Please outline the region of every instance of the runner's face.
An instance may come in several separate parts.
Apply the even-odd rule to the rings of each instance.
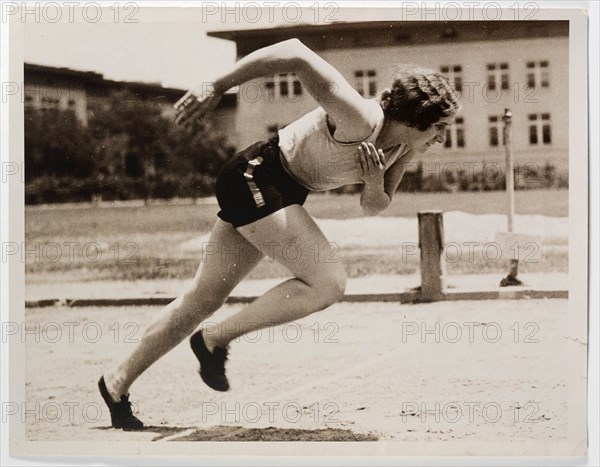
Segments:
[[[443,117],[426,130],[424,131],[415,130],[414,134],[414,138],[412,141],[412,146],[416,152],[420,153],[424,152],[436,143],[444,144],[446,137],[446,130],[454,122],[454,116]]]
[[[412,150],[418,153],[423,153],[433,145],[437,143],[443,144],[446,138],[446,131],[449,125],[453,123],[455,116],[449,116],[440,119],[425,131],[421,131],[413,127],[407,127],[403,122],[389,121],[386,128],[380,136],[380,146],[385,150],[396,145],[404,143],[408,145]]]

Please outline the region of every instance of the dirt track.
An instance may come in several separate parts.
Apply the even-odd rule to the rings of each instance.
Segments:
[[[196,362],[186,341],[152,367],[132,388],[132,398],[149,430],[128,434],[109,428],[109,418],[95,387],[100,373],[129,351],[142,334],[144,324],[159,308],[48,308],[27,310],[27,328],[39,327],[39,335],[27,335],[26,397],[28,410],[26,435],[32,440],[150,441],[227,439],[310,440],[395,440],[406,444],[437,441],[453,443],[471,442],[469,452],[477,452],[478,442],[516,443],[538,441],[567,442],[569,427],[569,362],[575,350],[583,360],[587,347],[568,334],[568,304],[566,300],[514,300],[486,302],[458,302],[399,306],[391,303],[339,304],[295,324],[263,331],[261,335],[250,335],[231,346],[228,374],[233,388],[227,393],[213,392],[203,384],[196,373]],[[213,319],[218,320],[240,307],[229,306]]]

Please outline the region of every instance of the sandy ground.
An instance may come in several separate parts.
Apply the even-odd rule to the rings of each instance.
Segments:
[[[151,441],[226,439],[232,440],[373,439],[399,441],[408,449],[422,442],[444,441],[444,446],[469,454],[486,453],[486,443],[500,443],[505,454],[531,442],[545,442],[547,447],[533,454],[550,454],[553,448],[568,452],[574,447],[570,435],[576,422],[570,419],[569,404],[573,376],[568,367],[574,352],[583,360],[587,350],[585,339],[568,335],[568,301],[564,299],[441,303],[402,306],[392,303],[340,304],[285,327],[272,328],[232,343],[228,371],[232,389],[226,393],[216,393],[203,384],[196,372],[198,364],[185,341],[151,368],[132,387],[132,402],[149,429],[142,432],[124,432],[110,428],[109,417],[95,386],[100,373],[131,350],[142,334],[144,326],[160,307],[113,308],[48,308],[27,310],[27,326],[40,331],[26,336],[27,437],[32,440]],[[241,306],[227,306],[211,319],[218,321]]]

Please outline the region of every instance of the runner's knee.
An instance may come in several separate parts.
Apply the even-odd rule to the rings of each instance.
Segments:
[[[199,312],[203,315],[214,313],[216,311],[224,304],[227,298],[226,296],[222,297],[215,290],[210,291],[199,289],[193,289],[195,290],[190,290],[185,293],[182,298],[182,305],[187,308],[196,312]]]
[[[327,275],[315,281],[313,286],[317,295],[319,301],[321,305],[321,309],[325,308],[339,301],[343,298],[345,292],[347,277],[344,269],[341,267],[336,269],[329,271]]]

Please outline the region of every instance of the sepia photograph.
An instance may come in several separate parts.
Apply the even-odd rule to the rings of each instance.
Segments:
[[[588,450],[588,90],[597,84],[588,80],[588,12],[582,8],[549,8],[546,2],[402,2],[359,6],[342,2],[170,2],[2,2],[2,22],[10,41],[2,65],[3,124],[9,136],[2,145],[3,292],[2,336],[8,377],[2,396],[2,424],[8,424],[12,456],[90,456],[110,464],[110,456],[533,456],[585,461]]]

